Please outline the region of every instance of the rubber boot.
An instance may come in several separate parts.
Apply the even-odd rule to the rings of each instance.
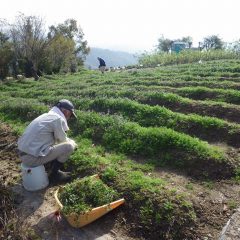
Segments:
[[[49,177],[51,181],[56,182],[67,182],[71,180],[70,172],[64,172],[59,169],[63,167],[63,163],[60,162],[56,160],[55,159],[52,163],[52,169],[51,173]]]

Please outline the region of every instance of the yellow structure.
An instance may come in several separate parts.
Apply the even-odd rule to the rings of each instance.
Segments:
[[[124,203],[126,201],[123,199],[119,199],[119,200],[112,202],[108,204],[97,207],[83,214],[79,214],[74,212],[73,213],[65,214],[64,215],[67,220],[72,227],[78,228],[82,227],[96,220],[106,214],[110,211],[116,208]],[[58,208],[61,210],[62,210],[63,206],[58,197],[58,193],[62,190],[58,188],[55,193],[54,196],[57,203]],[[95,176],[93,177],[99,177],[97,176],[93,175]]]

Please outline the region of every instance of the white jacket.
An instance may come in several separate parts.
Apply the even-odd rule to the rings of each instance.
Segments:
[[[19,138],[18,143],[18,149],[21,151],[36,157],[42,156],[46,156],[50,151],[50,147],[57,143],[61,143],[64,142],[69,141],[65,132],[68,129],[67,122],[64,115],[55,107],[48,112],[41,115],[32,121],[27,127],[23,135]]]

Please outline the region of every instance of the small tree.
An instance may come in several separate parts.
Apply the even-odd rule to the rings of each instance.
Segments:
[[[35,79],[38,80],[39,76],[37,75],[39,68],[39,64],[43,57],[44,51],[47,46],[47,40],[45,35],[44,26],[43,20],[39,17],[33,16],[26,16],[23,14],[19,14],[16,19],[15,23],[10,26],[10,30],[11,38],[13,43],[15,55],[18,62],[23,65],[27,68],[25,72],[31,72]]]
[[[7,74],[8,62],[12,59],[11,65],[15,76],[19,73],[19,69],[27,76],[34,76],[36,81],[40,77],[37,75],[43,71],[49,73],[62,71],[65,72],[71,71],[72,72],[77,71],[78,65],[82,65],[86,55],[89,53],[90,49],[87,45],[87,41],[83,39],[84,35],[82,29],[77,24],[76,20],[72,19],[68,19],[62,24],[55,26],[51,26],[48,35],[45,34],[45,27],[43,21],[40,17],[32,16],[26,16],[23,14],[19,14],[13,24],[10,24],[0,19],[0,61],[1,74],[5,76]],[[2,31],[2,24],[4,27],[4,31]],[[4,70],[1,66],[4,65]]]
[[[90,52],[90,48],[87,46],[87,42],[88,41],[84,40],[84,35],[82,30],[80,26],[77,25],[77,21],[73,19],[68,19],[62,24],[60,24],[56,26],[51,26],[49,29],[48,38],[51,39],[58,38],[56,37],[62,36],[67,39],[73,40],[75,44],[73,53],[76,57],[78,64],[82,64],[85,59],[86,55]]]
[[[213,35],[211,36],[205,37],[203,41],[202,47],[207,50],[213,49],[217,50],[215,49],[223,49],[224,43],[217,35]]]
[[[166,38],[164,38],[163,34],[161,37],[161,38],[158,39],[157,51],[158,50],[164,52],[169,52],[171,48],[171,46],[173,42],[174,41]]]
[[[185,42],[188,46],[188,48],[191,48],[192,47],[193,39],[192,37],[188,36],[186,37],[182,37],[184,38],[180,39],[180,41]]]
[[[10,66],[13,60],[13,47],[11,43],[10,41],[9,43],[9,37],[5,34],[1,32],[0,33],[0,79],[3,79],[8,75]]]
[[[228,44],[228,49],[238,54],[240,54],[240,39],[236,41]]]
[[[74,59],[75,46],[75,42],[71,39],[67,38],[60,34],[56,34],[51,40],[46,50],[46,54],[48,61],[49,68],[50,68],[52,72],[57,73],[64,69],[64,71],[68,71],[65,69],[70,69],[70,61],[73,57]]]

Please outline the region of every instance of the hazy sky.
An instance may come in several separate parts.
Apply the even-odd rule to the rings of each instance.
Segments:
[[[0,0],[0,18],[6,18],[11,23],[19,11],[27,15],[34,15],[41,16],[45,21],[47,26],[60,23],[69,18],[75,18],[82,27],[86,39],[91,47],[97,47],[134,52],[148,50],[152,50],[157,43],[158,38],[162,35],[167,38],[173,39],[185,36],[193,36],[194,46],[205,37],[211,35],[217,35],[225,41],[232,41],[240,39],[240,16],[239,12],[240,6],[240,0],[141,0],[61,0]]]

